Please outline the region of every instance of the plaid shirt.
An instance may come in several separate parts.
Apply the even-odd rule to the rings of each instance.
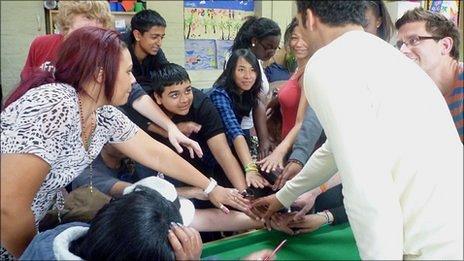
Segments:
[[[217,109],[221,117],[225,130],[225,132],[229,142],[233,142],[237,136],[241,135],[244,136],[244,133],[241,128],[241,124],[242,118],[237,115],[234,110],[232,100],[224,89],[220,87],[214,87],[209,94],[211,100]]]

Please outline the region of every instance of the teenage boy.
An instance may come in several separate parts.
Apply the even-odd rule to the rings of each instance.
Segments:
[[[458,61],[459,57],[460,36],[457,26],[450,20],[441,14],[432,12],[421,8],[416,8],[406,12],[395,24],[398,31],[398,37],[397,48],[409,58],[418,64],[432,79],[438,87],[445,98],[459,134],[462,142],[464,142],[464,70],[463,63]]]
[[[463,148],[446,104],[436,85],[423,70],[383,40],[363,31],[365,1],[338,1],[302,0],[297,2],[299,24],[303,27],[302,34],[313,54],[306,66],[304,77],[305,92],[327,136],[327,140],[311,157],[300,173],[275,194],[258,200],[254,204],[256,213],[268,220],[273,213],[284,206],[288,207],[300,195],[323,184],[338,170],[343,186],[344,202],[352,230],[362,259],[463,259],[463,157]],[[267,207],[266,213],[257,211],[263,207]],[[386,72],[395,77],[386,77]]]
[[[154,85],[151,95],[156,102],[178,127],[181,130],[186,133],[194,140],[198,142],[204,153],[203,158],[189,159],[185,152],[180,155],[187,160],[195,167],[203,173],[217,179],[218,183],[227,186],[231,185],[240,191],[245,190],[247,186],[244,174],[238,162],[229,148],[220,117],[215,107],[206,94],[199,90],[192,87],[188,74],[182,66],[172,63],[165,64],[153,74],[153,78],[158,84]],[[139,114],[137,115],[128,115],[131,120],[157,140],[169,145],[166,139],[166,132],[154,124],[147,124],[148,120]],[[172,181],[174,184],[178,181]]]

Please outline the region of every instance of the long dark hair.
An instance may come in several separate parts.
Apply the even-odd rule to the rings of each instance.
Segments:
[[[134,191],[118,199],[112,201],[100,210],[90,224],[90,228],[86,234],[72,242],[70,246],[70,251],[85,260],[175,260],[174,253],[168,239],[168,231],[172,222],[182,222],[182,218],[175,204],[169,201],[156,191],[139,185]]]
[[[368,7],[372,9],[376,17],[381,18],[381,24],[377,30],[377,36],[386,41],[389,42],[393,34],[394,28],[394,26],[387,9],[383,1],[381,0],[376,0],[372,1],[367,1],[368,5]]]
[[[84,85],[91,81],[101,69],[104,75],[104,94],[108,101],[112,99],[116,79],[119,68],[119,63],[122,49],[128,47],[119,39],[119,35],[116,31],[92,27],[83,27],[72,32],[60,46],[56,62],[53,69],[47,72],[37,67],[33,72],[30,78],[24,80],[19,85],[5,102],[5,108],[10,104],[17,100],[29,90],[42,85],[52,83],[65,83],[74,87],[78,93],[81,91]]]
[[[238,31],[231,49],[233,51],[238,49],[249,48],[251,47],[251,40],[253,37],[259,40],[269,36],[281,36],[281,30],[277,23],[272,20],[268,18],[262,17],[249,16],[245,22]]]
[[[227,62],[226,67],[222,74],[219,77],[214,84],[214,86],[220,88],[224,88],[228,94],[235,106],[236,112],[241,116],[248,116],[252,108],[256,105],[261,87],[262,83],[261,78],[261,71],[256,57],[250,49],[238,49],[233,51],[231,56]],[[252,66],[256,73],[256,79],[253,85],[250,90],[240,93],[239,87],[236,84],[234,78],[234,74],[237,64],[239,58],[243,58]]]

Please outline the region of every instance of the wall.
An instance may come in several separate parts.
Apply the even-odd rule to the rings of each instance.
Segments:
[[[3,96],[7,95],[11,89],[15,87],[19,81],[19,76],[29,50],[29,45],[34,38],[39,35],[45,34],[45,23],[44,16],[43,1],[4,1],[0,1],[1,16],[1,33],[0,37],[1,41],[1,83]]]

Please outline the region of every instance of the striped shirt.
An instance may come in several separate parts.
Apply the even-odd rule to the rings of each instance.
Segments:
[[[464,121],[463,117],[464,113],[464,72],[463,63],[460,63],[458,68],[456,80],[454,84],[453,88],[449,95],[445,98],[451,113],[459,135],[462,143],[464,143]]]

